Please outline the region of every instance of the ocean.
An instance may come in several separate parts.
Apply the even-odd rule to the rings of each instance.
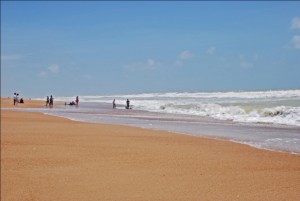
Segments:
[[[183,134],[228,140],[249,145],[257,148],[300,154],[300,90],[253,91],[227,92],[163,93],[152,93],[100,96],[79,96],[79,107],[61,104],[58,108],[49,109],[36,109],[46,114],[68,118],[72,120],[86,122],[115,124],[140,127],[148,129],[161,130]],[[60,101],[68,103],[75,100],[75,97],[55,97],[55,101]],[[129,99],[132,109],[125,109],[127,99]],[[115,110],[112,107],[113,98],[117,106]]]
[[[197,117],[208,117],[219,120],[227,120],[235,122],[252,123],[264,123],[300,126],[300,90],[283,90],[279,91],[262,91],[240,92],[228,92],[206,93],[154,93],[142,94],[124,95],[102,96],[80,96],[80,102],[111,103],[115,98],[119,109],[123,109],[128,98],[131,102],[131,104],[134,109],[152,112],[173,114],[190,115]],[[56,100],[65,101],[69,102],[75,99],[74,97],[57,97]]]

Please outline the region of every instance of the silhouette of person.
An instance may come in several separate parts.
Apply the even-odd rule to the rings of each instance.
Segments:
[[[50,99],[50,101],[49,106],[53,106],[54,99],[53,98],[51,94]]]
[[[76,104],[78,107],[79,100],[78,95],[76,98]]]
[[[46,108],[49,104],[50,105],[49,95],[48,97],[47,95],[46,102]]]
[[[15,92],[13,97],[14,105],[16,105],[17,95]]]
[[[115,99],[113,101],[113,108],[116,108]]]

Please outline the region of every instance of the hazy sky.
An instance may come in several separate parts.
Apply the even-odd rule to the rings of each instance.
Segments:
[[[183,92],[243,90],[258,90],[300,88],[300,2],[261,2],[257,1],[251,2],[194,2],[175,1],[109,2],[86,2],[82,1],[64,2],[53,1],[43,2],[1,1],[1,97],[11,96],[16,91],[23,97],[43,97],[47,95],[62,96],[117,94],[152,92]]]

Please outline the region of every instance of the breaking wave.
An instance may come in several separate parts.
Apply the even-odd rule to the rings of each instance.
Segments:
[[[98,102],[111,103],[114,98],[119,108],[124,108],[125,103],[127,98],[130,99],[134,109],[149,111],[154,112],[179,114],[184,115],[193,115],[203,117],[209,117],[221,120],[229,120],[237,122],[284,124],[287,125],[300,126],[300,90],[279,90],[275,91],[263,91],[221,92],[173,93],[150,93],[123,95],[97,96],[80,96],[80,101],[85,102]],[[56,100],[68,101],[74,97],[58,97]]]

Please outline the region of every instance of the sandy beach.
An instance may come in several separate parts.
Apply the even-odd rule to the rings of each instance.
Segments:
[[[300,155],[267,151],[227,141],[188,136],[165,132],[148,130],[132,127],[76,122],[69,120],[37,113],[5,110],[1,110],[1,201],[26,201],[30,200],[53,201],[61,201],[82,200],[86,201],[107,200],[171,200],[180,200],[231,201],[235,200],[248,201],[284,201],[298,201],[300,196]],[[45,103],[40,101],[25,100],[25,105],[20,103],[18,107],[45,107]],[[13,107],[12,99],[1,99],[1,108],[9,108]]]
[[[45,108],[46,106],[46,98],[45,101],[41,101],[28,99],[24,99],[24,103],[18,103],[17,106],[14,106],[13,103],[13,98],[1,98],[1,108]],[[59,104],[62,104],[62,102],[60,102],[54,101],[54,107]]]

